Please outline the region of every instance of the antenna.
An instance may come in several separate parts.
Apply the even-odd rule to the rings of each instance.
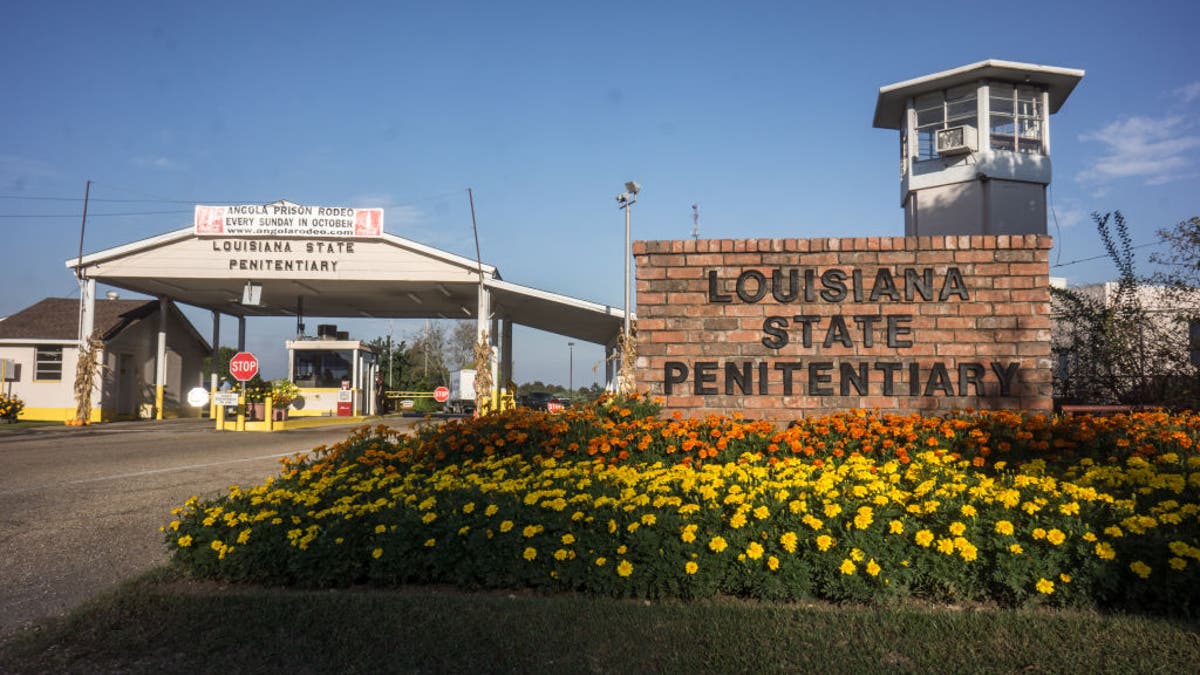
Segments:
[[[698,223],[699,217],[698,208],[698,204],[692,204],[692,217],[693,223],[692,236],[693,240],[698,240],[699,234],[699,228]]]

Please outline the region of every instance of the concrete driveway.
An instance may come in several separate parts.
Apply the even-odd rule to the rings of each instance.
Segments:
[[[44,617],[60,615],[123,580],[168,561],[160,527],[171,519],[170,510],[194,495],[213,497],[232,485],[250,486],[277,472],[280,457],[344,439],[353,427],[348,425],[269,433],[216,432],[207,420],[172,420],[105,424],[92,427],[46,427],[20,433],[0,432],[0,636],[9,635]],[[385,423],[398,428],[411,424],[412,418],[388,417]]]

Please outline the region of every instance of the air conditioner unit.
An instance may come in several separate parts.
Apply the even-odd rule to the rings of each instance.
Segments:
[[[937,154],[943,156],[963,154],[974,152],[977,147],[976,128],[964,125],[940,130],[936,134],[936,148]]]

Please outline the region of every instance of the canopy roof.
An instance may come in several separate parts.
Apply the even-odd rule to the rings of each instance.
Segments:
[[[190,227],[65,261],[67,266],[100,283],[153,296],[166,296],[183,303],[235,316],[288,316],[370,318],[477,318],[480,277],[490,293],[493,317],[598,344],[612,344],[621,331],[624,315],[622,309],[503,281],[495,267],[393,235],[354,239],[200,236]],[[259,305],[242,304],[244,288],[249,281],[262,285]]]
[[[908,99],[918,95],[982,80],[1035,84],[1045,87],[1049,95],[1049,113],[1056,113],[1085,74],[1083,70],[991,59],[881,87],[879,91],[873,124],[875,128],[899,129],[903,120],[902,115]]]

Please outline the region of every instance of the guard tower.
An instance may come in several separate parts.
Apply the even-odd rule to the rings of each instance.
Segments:
[[[901,180],[901,204],[905,211],[905,236],[1046,234],[1046,188],[1051,179],[1049,114],[1057,113],[1085,72],[1080,70],[996,60],[988,60],[881,87],[874,116],[874,127],[900,130]]]

